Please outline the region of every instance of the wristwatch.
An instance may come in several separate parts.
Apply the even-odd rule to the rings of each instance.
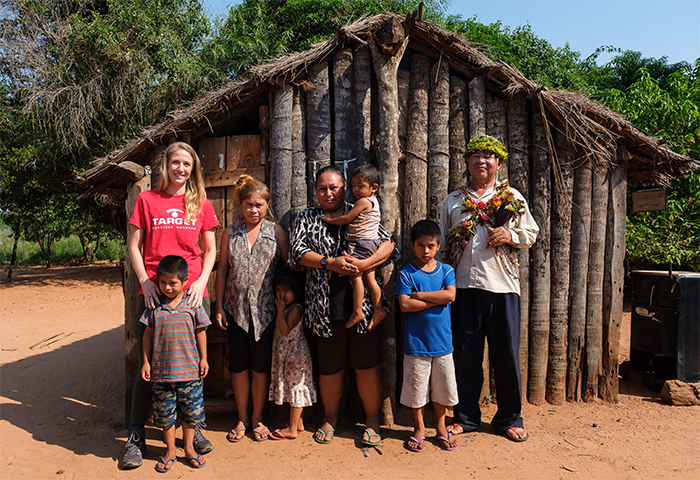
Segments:
[[[322,271],[327,269],[327,264],[328,258],[327,256],[323,256],[320,261]]]

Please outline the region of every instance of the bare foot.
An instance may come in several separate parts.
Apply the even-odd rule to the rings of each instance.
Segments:
[[[293,440],[297,438],[298,432],[297,430],[292,431],[289,427],[282,429],[277,429],[270,434],[269,438],[276,440],[286,439]]]
[[[423,450],[424,446],[425,436],[424,430],[414,430],[414,433],[412,437],[409,437],[409,439],[406,443],[406,447],[411,451],[415,452],[419,452]]]
[[[269,429],[261,422],[257,422],[257,426],[258,427],[253,430],[254,435],[254,439],[259,442],[266,440],[267,440],[270,433]]]
[[[346,328],[349,328],[355,325],[361,321],[365,318],[362,312],[361,311],[359,312],[354,312],[346,324]]]
[[[452,435],[457,435],[465,432],[464,431],[463,426],[458,423],[454,423],[454,424],[446,428],[448,432],[454,434]]]
[[[330,443],[334,438],[334,427],[328,422],[324,422],[324,424],[315,432],[314,437],[315,441],[322,444],[326,444]]]
[[[242,421],[239,421],[235,428],[228,433],[226,438],[229,442],[236,443],[242,440],[245,436],[246,431],[246,427]]]
[[[303,433],[305,430],[305,428],[302,420],[300,420],[297,424],[297,433]],[[284,429],[289,427],[289,422],[284,422],[280,425],[280,429]]]
[[[517,427],[510,427],[505,431],[506,436],[511,440],[515,442],[521,442],[525,441],[530,437],[527,433],[523,428]]]
[[[383,319],[387,317],[388,313],[382,308],[374,309],[374,313],[367,330],[371,330],[377,326]]]

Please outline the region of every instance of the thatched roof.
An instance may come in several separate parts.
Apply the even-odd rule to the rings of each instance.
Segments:
[[[464,37],[444,30],[430,22],[385,13],[339,28],[334,37],[305,51],[284,56],[270,63],[251,68],[249,79],[233,81],[201,97],[188,108],[172,112],[167,120],[144,131],[141,136],[105,157],[95,161],[95,167],[83,173],[77,180],[88,190],[82,196],[124,190],[136,174],[125,173],[118,166],[124,162],[142,163],[153,149],[187,133],[197,132],[204,137],[226,130],[233,131],[243,123],[247,113],[257,112],[258,105],[266,104],[270,86],[304,82],[308,66],[326,59],[333,50],[347,42],[363,42],[387,18],[393,16],[403,20],[410,39],[409,48],[434,57],[446,59],[452,69],[470,78],[483,74],[489,90],[501,96],[524,94],[529,100],[537,102],[551,124],[560,123],[578,147],[598,163],[615,164],[617,148],[623,144],[632,156],[628,166],[628,182],[633,185],[648,181],[665,184],[698,166],[696,161],[671,151],[664,142],[638,129],[619,114],[585,96],[567,91],[550,90],[526,78],[513,66],[491,60],[478,50],[477,46]]]

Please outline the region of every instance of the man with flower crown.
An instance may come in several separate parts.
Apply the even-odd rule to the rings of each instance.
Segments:
[[[485,339],[488,338],[490,364],[494,370],[498,410],[491,422],[495,431],[518,443],[528,438],[521,415],[521,381],[519,367],[520,303],[519,269],[516,249],[532,247],[539,230],[523,196],[505,182],[499,182],[498,174],[508,157],[505,147],[493,137],[484,135],[471,139],[464,153],[470,178],[467,183],[446,197],[441,216],[442,246],[443,261],[452,265],[456,273],[457,295],[451,309],[455,368],[458,388],[459,402],[454,409],[453,434],[476,430],[482,421],[479,402],[484,373],[482,363]]]

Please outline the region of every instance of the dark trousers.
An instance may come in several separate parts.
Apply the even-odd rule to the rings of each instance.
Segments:
[[[484,375],[482,364],[485,338],[488,338],[490,364],[494,370],[498,410],[491,422],[495,431],[500,434],[512,427],[524,428],[521,413],[521,382],[519,368],[520,301],[518,293],[497,293],[471,288],[457,290],[456,300],[452,305],[451,316],[453,337],[455,369],[460,403],[454,407],[454,419],[467,431],[475,431],[481,424],[481,415],[479,401]]]

